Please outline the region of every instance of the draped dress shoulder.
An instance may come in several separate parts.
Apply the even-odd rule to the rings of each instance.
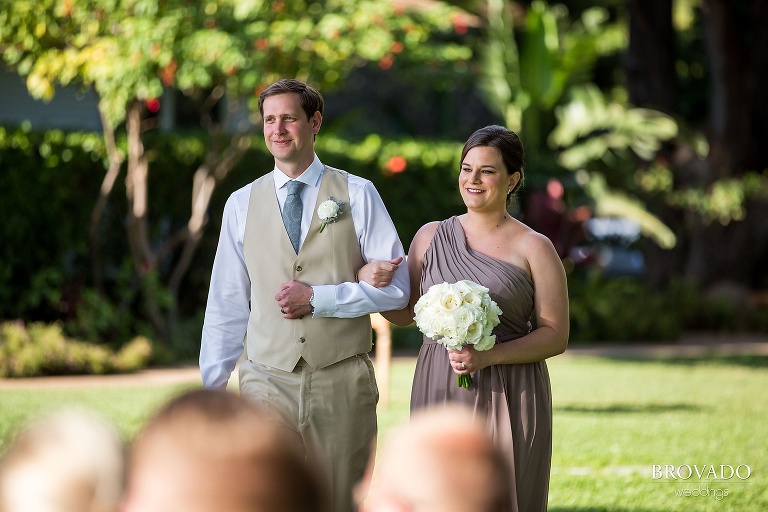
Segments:
[[[473,384],[469,389],[459,388],[445,347],[424,336],[415,372],[411,398],[411,411],[452,402],[464,403],[485,420],[487,430],[504,451],[512,471],[512,481],[509,486],[511,510],[520,512],[546,511],[552,448],[552,411],[550,382],[546,363],[542,361],[533,363],[494,365],[472,373]],[[534,293],[533,283],[523,269],[473,250],[467,244],[465,234],[457,216],[441,222],[424,256],[419,293],[424,294],[432,285],[469,279],[488,288],[491,297],[501,309],[500,324],[493,330],[497,343],[503,343],[523,336],[530,332]]]

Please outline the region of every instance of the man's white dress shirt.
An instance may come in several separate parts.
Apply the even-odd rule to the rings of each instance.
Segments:
[[[204,386],[210,388],[224,388],[244,348],[243,342],[249,317],[250,282],[245,263],[243,243],[252,184],[248,184],[231,195],[225,204],[219,241],[212,271],[209,293],[205,314],[199,363]],[[409,302],[410,286],[407,267],[403,261],[397,269],[389,286],[377,288],[364,283],[349,282],[332,285],[313,286],[315,308],[313,317],[353,318],[380,311],[401,309]],[[369,180],[349,174],[349,205],[343,205],[351,214],[364,261],[390,260],[404,255],[403,247],[390,217],[378,192]],[[306,185],[301,192],[303,209],[301,227],[300,245],[304,241],[317,206],[328,198],[317,198],[324,166],[315,154],[313,162],[298,179]],[[275,167],[273,174],[276,194],[281,212],[287,195],[287,182],[291,179]],[[272,241],[265,240],[262,250],[269,251]]]

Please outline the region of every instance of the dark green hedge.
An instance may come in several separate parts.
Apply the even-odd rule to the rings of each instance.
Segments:
[[[130,306],[131,267],[124,233],[125,200],[124,175],[118,180],[100,229],[112,304],[104,301],[92,292],[87,232],[89,217],[104,174],[105,150],[99,133],[71,133],[55,130],[42,133],[0,128],[0,320],[22,318],[26,321],[63,321],[68,336],[92,341],[112,325],[110,340],[114,348],[137,335],[151,335],[146,325]],[[353,143],[325,133],[317,139],[317,153],[324,162],[371,180],[376,185],[393,218],[406,250],[415,232],[424,223],[462,213],[463,207],[456,183],[461,142],[403,140],[387,140],[374,135]],[[605,280],[571,273],[569,279],[573,341],[653,339],[674,340],[683,329],[700,326],[703,318],[719,317],[722,324],[730,318],[736,326],[738,314],[723,307],[702,304],[697,294],[681,288],[652,293],[641,281]],[[200,133],[155,133],[145,140],[150,166],[150,214],[154,240],[187,222],[193,173],[204,157],[206,141]],[[224,202],[230,193],[272,169],[272,160],[260,136],[255,136],[252,147],[213,195],[205,234],[183,287],[180,306],[184,345],[193,356],[199,341],[200,310],[204,307]],[[531,169],[527,181],[532,184],[536,170]]]
[[[83,291],[90,285],[90,262],[87,233],[89,218],[104,174],[106,155],[100,133],[70,133],[58,130],[38,132],[0,127],[0,249],[0,319],[21,318],[46,321],[73,319],[72,305],[86,303],[93,309],[93,301],[84,301]],[[374,135],[353,144],[326,133],[317,140],[317,153],[324,162],[370,179],[376,186],[389,209],[406,249],[414,233],[423,223],[462,212],[461,203],[456,184],[460,144],[453,142],[420,142],[413,140],[384,140]],[[147,157],[150,163],[150,209],[152,237],[159,241],[167,233],[185,224],[188,216],[193,173],[204,157],[206,140],[200,133],[155,133],[146,138]],[[256,136],[249,151],[214,193],[205,235],[185,283],[182,310],[190,316],[204,305],[224,202],[230,193],[272,169],[272,160],[260,136]],[[130,265],[123,227],[126,205],[123,174],[116,184],[101,226],[101,237],[107,276],[114,287],[127,287],[130,281]],[[119,310],[110,310],[107,316],[114,317],[121,314]],[[141,331],[140,325],[133,325],[130,330]],[[113,290],[113,295],[120,297],[119,290]]]
[[[15,318],[19,317],[46,318],[67,313],[56,310],[74,281],[81,278],[84,259],[87,254],[87,223],[91,206],[98,190],[100,177],[103,173],[103,145],[100,138],[92,134],[65,133],[60,131],[33,134],[23,130],[8,130],[0,127],[0,238],[0,318]]]

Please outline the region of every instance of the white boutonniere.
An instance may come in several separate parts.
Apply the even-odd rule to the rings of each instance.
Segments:
[[[335,200],[332,196],[328,199],[320,204],[317,210],[317,214],[321,221],[319,232],[322,232],[328,223],[336,222],[342,211],[343,202]]]

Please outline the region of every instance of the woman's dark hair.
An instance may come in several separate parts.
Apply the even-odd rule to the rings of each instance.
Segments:
[[[469,150],[475,147],[493,147],[499,150],[508,174],[512,175],[516,172],[520,172],[520,178],[508,195],[508,201],[520,187],[523,183],[524,179],[524,168],[525,154],[523,146],[517,134],[507,128],[497,125],[490,125],[479,129],[472,134],[468,139],[463,148],[460,161],[463,162]]]
[[[299,95],[302,108],[309,119],[317,112],[323,113],[324,102],[321,94],[314,88],[298,80],[292,79],[282,79],[267,87],[259,96],[258,105],[259,110],[263,118],[263,103],[266,98],[270,96],[287,93],[294,93]]]

